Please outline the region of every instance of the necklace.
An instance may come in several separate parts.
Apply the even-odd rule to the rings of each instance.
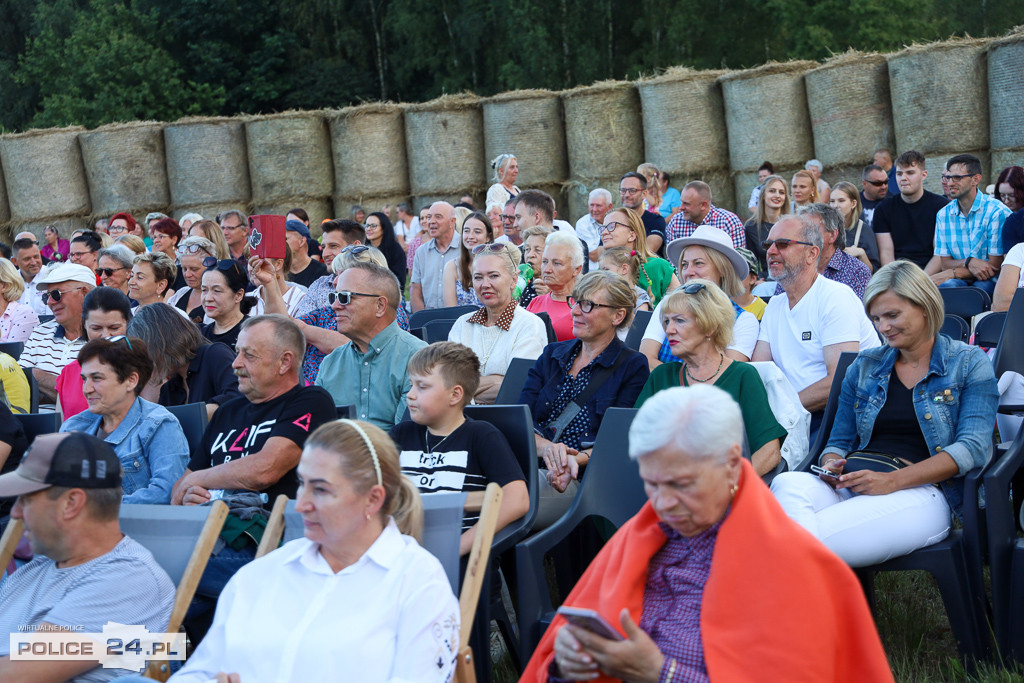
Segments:
[[[688,369],[688,365],[684,363],[683,371],[691,380],[700,383],[705,383],[716,377],[721,370],[724,363],[724,354],[720,352],[720,362],[718,367],[712,375],[705,379],[699,379],[692,375]]]
[[[429,444],[429,435],[430,437],[429,429],[426,429],[424,435],[424,442],[427,455],[432,453],[442,445],[447,438],[449,438],[454,431],[443,437],[432,449]]]

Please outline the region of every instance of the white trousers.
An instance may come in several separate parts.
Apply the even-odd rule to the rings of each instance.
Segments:
[[[852,567],[870,566],[938,542],[948,535],[951,525],[951,514],[947,501],[938,487],[929,485],[907,489],[884,495],[857,495],[847,489],[835,490],[814,474],[802,472],[789,472],[778,475],[772,482],[771,489],[785,512]]]

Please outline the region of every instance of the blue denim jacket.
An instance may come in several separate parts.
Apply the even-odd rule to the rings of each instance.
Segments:
[[[164,407],[137,397],[125,418],[111,434],[103,439],[112,446],[122,465],[123,477],[124,503],[151,504],[169,504],[172,487],[184,473],[190,457],[188,444],[178,420]],[[102,416],[86,410],[66,420],[60,428],[61,432],[82,432],[99,437]]]
[[[614,338],[607,348],[594,360],[596,365],[610,367],[620,354],[625,354],[624,360],[582,408],[588,415],[591,432],[580,439],[584,443],[594,441],[603,415],[609,407],[633,407],[650,374],[649,365],[645,356],[625,346],[618,338]],[[543,425],[553,417],[551,413],[553,403],[558,395],[574,349],[581,341],[573,339],[547,345],[535,364],[530,370],[519,401],[529,406],[535,425]],[[543,438],[552,439],[553,429],[537,427]]]
[[[958,516],[963,499],[963,475],[989,461],[992,448],[992,436],[999,396],[991,362],[982,350],[939,334],[933,347],[928,373],[913,389],[914,408],[930,453],[947,452],[959,467],[959,475],[939,484],[951,508]],[[899,352],[895,349],[884,346],[862,351],[848,369],[842,385],[835,422],[824,452],[844,456],[851,451],[864,449],[870,440],[875,421],[886,400],[890,377]]]

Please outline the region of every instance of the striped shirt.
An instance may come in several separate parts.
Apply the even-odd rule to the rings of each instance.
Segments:
[[[1006,206],[997,200],[981,192],[977,192],[974,202],[966,216],[961,212],[959,201],[951,201],[936,214],[935,254],[961,260],[970,257],[987,260],[990,255],[1003,255],[1001,236],[1003,224],[1011,212]]]
[[[708,212],[700,224],[695,223],[685,218],[682,212],[676,214],[669,222],[666,229],[666,234],[669,244],[672,240],[688,237],[701,225],[709,225],[726,231],[731,237],[734,248],[745,247],[746,239],[743,224],[737,216],[733,213],[710,204]]]
[[[28,368],[37,368],[55,375],[59,375],[65,366],[77,357],[78,353],[86,341],[84,334],[73,340],[66,339],[64,328],[53,319],[37,326],[27,341],[23,352],[19,360],[20,366]]]
[[[150,632],[164,632],[167,628],[176,590],[167,575],[146,548],[126,536],[106,554],[74,567],[58,568],[53,560],[40,555],[8,577],[0,587],[0,657],[10,655],[10,634],[19,632],[19,627],[46,623],[87,633],[101,633],[107,622],[146,626]],[[99,666],[71,680],[77,683],[108,681],[133,672]]]

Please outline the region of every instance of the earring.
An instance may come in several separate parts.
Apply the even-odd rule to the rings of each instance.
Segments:
[[[738,484],[734,484],[731,486],[730,491],[730,495],[734,497],[738,490]]]
[[[370,513],[366,513],[365,516],[365,518],[368,522],[371,518],[371,514]]]

